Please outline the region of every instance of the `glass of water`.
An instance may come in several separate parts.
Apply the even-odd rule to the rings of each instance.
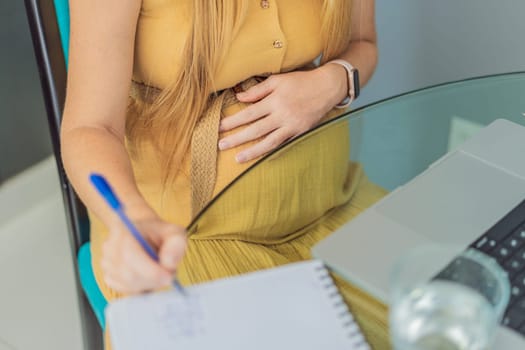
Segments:
[[[510,287],[507,275],[494,259],[472,249],[465,251],[458,247],[442,246],[425,246],[406,254],[393,268],[391,276],[391,292],[389,321],[394,349],[399,350],[483,350],[489,349],[510,297]]]

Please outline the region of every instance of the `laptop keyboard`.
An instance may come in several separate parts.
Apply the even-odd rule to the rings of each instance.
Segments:
[[[469,247],[478,250],[496,259],[499,264],[507,272],[511,286],[511,294],[508,306],[505,312],[502,322],[503,325],[512,329],[525,336],[525,199],[516,207],[474,242]],[[471,264],[469,267],[472,271],[480,266],[458,256],[434,278],[453,280],[456,278],[454,270],[447,267],[457,264]],[[482,278],[489,278],[488,274],[478,279],[477,274],[473,274],[462,279],[462,282],[474,287],[484,283],[486,288],[491,285],[494,285],[495,281],[488,282]],[[486,289],[487,294],[497,293],[497,289]]]
[[[524,200],[483,235],[470,246],[496,259],[501,266],[505,269],[508,274],[511,285],[511,297],[502,322],[503,325],[515,330],[525,336],[525,200]]]

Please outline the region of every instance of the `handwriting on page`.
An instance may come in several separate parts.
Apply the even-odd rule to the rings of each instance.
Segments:
[[[180,338],[190,338],[205,335],[205,322],[200,297],[197,293],[193,293],[184,297],[173,296],[165,298],[162,303],[156,303],[155,313],[154,318],[157,324],[155,326],[168,337],[173,340]]]

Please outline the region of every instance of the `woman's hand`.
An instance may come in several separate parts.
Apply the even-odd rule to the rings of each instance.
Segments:
[[[116,291],[128,294],[135,294],[160,288],[170,285],[177,266],[183,257],[186,246],[186,237],[184,228],[163,221],[156,217],[135,221],[134,223],[143,236],[158,253],[159,262],[155,262],[144,250],[122,223],[116,220],[110,229],[110,235],[103,247],[103,254],[101,265],[104,275],[104,279],[107,285]]]
[[[259,142],[236,155],[236,160],[241,163],[254,159],[270,151],[286,141],[299,135],[314,127],[328,111],[344,99],[347,93],[347,83],[346,72],[343,67],[335,64],[327,64],[310,71],[302,71],[273,75],[244,92],[237,94],[239,101],[253,104],[239,112],[222,120],[220,126],[220,131],[228,131],[243,125],[250,124],[243,129],[226,137],[219,141],[219,149],[223,150],[235,147],[256,139],[263,138]]]

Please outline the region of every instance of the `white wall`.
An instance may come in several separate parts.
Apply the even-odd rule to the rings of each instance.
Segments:
[[[380,59],[376,73],[364,91],[361,99],[356,102],[361,105],[400,93],[435,84],[476,76],[515,71],[525,71],[525,0],[376,0],[376,17],[379,40]]]

